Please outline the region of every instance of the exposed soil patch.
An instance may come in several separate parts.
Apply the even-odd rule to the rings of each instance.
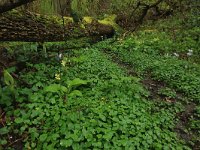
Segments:
[[[168,102],[175,102],[176,100],[171,98],[165,97],[167,96],[161,95],[159,93],[159,89],[166,87],[166,84],[163,82],[154,80],[149,77],[148,77],[145,79],[141,80],[141,82],[144,86],[150,93],[150,94],[149,98],[155,100],[164,100]],[[126,70],[127,75],[134,76],[138,77],[139,76],[137,72],[135,71],[134,70],[134,65],[133,67],[130,63],[122,61],[117,55],[118,54],[116,54],[112,52],[108,49],[103,49],[103,52],[108,55],[109,55],[109,56],[112,60],[114,63],[118,64],[120,68],[122,68]]]
[[[179,120],[174,130],[178,135],[181,139],[182,139],[194,150],[199,150],[200,148],[200,141],[198,140],[197,139],[198,135],[196,135],[197,131],[195,130],[189,130],[190,126],[190,118],[194,117],[195,112],[194,112],[196,105],[197,104],[191,103],[186,105],[184,111],[177,114],[177,117]],[[161,81],[157,81],[152,79],[150,74],[146,76],[145,79],[141,80],[141,82],[150,93],[150,94],[149,98],[153,100],[163,101],[171,103],[175,103],[177,101],[181,101],[185,98],[184,97],[183,93],[177,92],[176,91],[176,95],[174,98],[168,97],[159,93],[159,90],[167,87],[167,84]],[[134,68],[130,63],[124,62],[118,57],[118,55],[112,52],[108,49],[103,49],[102,51],[111,58],[113,62],[119,65],[119,67],[125,70],[126,70],[127,74],[131,76],[139,76],[137,72],[134,71]],[[193,144],[190,142],[193,141]],[[200,118],[195,118],[198,119]]]
[[[120,58],[118,58],[117,54],[115,54],[108,49],[103,49],[102,51],[110,57],[114,63],[115,63],[121,68],[125,69],[127,74],[131,76],[138,76],[138,74],[132,69],[134,68],[130,63],[122,61]]]
[[[195,136],[199,136],[195,134],[198,132],[195,130],[190,130],[190,120],[194,115],[195,112],[194,112],[196,105],[197,104],[191,103],[187,105],[186,104],[184,111],[185,109],[185,111],[178,113],[177,116],[179,119],[179,120],[175,128],[174,129],[175,132],[177,132],[179,137],[185,141],[186,141],[187,144],[194,150],[199,150],[200,148],[200,141],[196,139],[198,138]],[[195,119],[199,119],[197,118],[192,118]],[[190,142],[193,141],[193,143]]]
[[[166,97],[159,94],[159,89],[166,87],[166,84],[164,82],[153,80],[149,78],[148,78],[146,79],[145,79],[141,81],[144,86],[145,86],[148,91],[150,91],[150,99],[166,99]]]

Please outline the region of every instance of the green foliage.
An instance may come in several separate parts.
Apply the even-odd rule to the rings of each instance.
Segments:
[[[29,90],[25,87],[18,87],[19,93],[16,98],[17,100],[21,99],[18,108],[5,107],[5,111],[9,112],[7,115],[8,118],[14,116],[14,122],[8,124],[2,130],[2,142],[6,140],[7,134],[15,133],[20,136],[27,136],[23,141],[25,148],[40,149],[126,149],[133,148],[138,149],[161,148],[166,144],[175,149],[180,148],[184,148],[182,141],[178,140],[175,133],[172,132],[174,121],[175,112],[173,108],[159,110],[158,105],[144,99],[150,94],[141,86],[139,78],[127,76],[124,71],[120,69],[117,65],[112,62],[101,52],[96,48],[88,48],[77,51],[75,51],[69,59],[88,57],[82,61],[65,67],[69,68],[65,71],[63,66],[59,69],[58,62],[54,59],[49,60],[45,63],[33,64],[27,64],[28,69],[28,73],[21,72],[20,77],[33,86]],[[55,79],[55,73],[60,69],[60,80]]]
[[[4,72],[4,81],[7,86],[14,87],[14,83],[15,85],[14,80],[13,78],[7,70],[2,71]]]
[[[151,25],[147,26],[143,29],[124,39],[118,38],[116,42],[113,42],[113,39],[101,42],[96,45],[96,49],[97,48],[104,51],[115,61],[120,63],[120,67],[121,65],[128,66],[128,68],[133,68],[133,70],[140,78],[144,78],[155,80],[165,85],[165,87],[158,90],[158,94],[167,98],[173,99],[177,103],[196,103],[197,108],[193,115],[189,116],[187,119],[191,120],[187,123],[187,127],[183,127],[189,132],[193,134],[193,138],[187,141],[189,143],[193,146],[195,145],[190,143],[198,143],[199,139],[199,132],[195,132],[199,130],[199,121],[197,121],[199,117],[198,112],[198,108],[200,96],[199,86],[200,80],[199,76],[200,74],[200,69],[199,62],[197,58],[200,50],[199,47],[199,40],[197,35],[195,31],[197,31],[196,27],[191,27],[186,28],[181,26],[180,22],[176,22],[174,18],[169,21],[165,20],[160,22],[159,26],[155,29],[155,25],[152,27]],[[170,25],[174,23],[175,28],[179,27],[179,29],[174,29]],[[173,110],[180,111],[177,106]],[[166,107],[166,104],[161,106],[159,103],[159,107]],[[168,102],[171,103],[170,99]],[[166,28],[169,26],[170,28]],[[185,110],[186,112],[189,110]]]
[[[50,85],[45,87],[44,90],[44,91],[49,92],[55,93],[60,92],[65,92],[65,94],[68,90],[66,87],[59,84],[52,84]]]
[[[158,93],[169,98],[176,98],[176,92],[173,90],[169,88],[163,88],[159,90]]]
[[[179,43],[181,41],[174,42],[165,31],[160,33],[154,29],[150,30],[143,30],[130,37],[123,41],[119,40],[120,41],[114,43],[113,45],[107,46],[110,41],[100,43],[98,48],[104,49],[108,49],[112,53],[114,53],[117,57],[125,62],[130,64],[138,74],[144,77],[150,74],[153,79],[167,83],[169,87],[183,93],[193,101],[199,103],[200,93],[199,89],[200,77],[199,79],[200,71],[199,73],[200,68],[198,60],[196,63],[196,58],[198,54],[199,50],[198,43],[193,39],[192,35],[188,35],[188,36],[184,38],[188,38],[195,42],[194,43],[186,42],[186,44],[183,44],[181,48],[182,48],[181,53],[178,49],[181,44],[185,42]],[[192,55],[187,55],[190,48],[194,49]],[[178,56],[174,53],[178,53],[178,51],[180,55]],[[187,58],[181,58],[182,55]],[[191,43],[192,47],[189,47]],[[191,32],[187,33],[192,34]],[[176,49],[176,51],[173,50]]]
[[[0,104],[3,105],[10,106],[11,104],[15,99],[15,97],[17,93],[17,91],[15,87],[15,83],[14,79],[11,75],[7,70],[4,70],[3,73],[3,80],[5,84],[6,85],[2,87],[1,85],[0,88]]]
[[[3,149],[10,149],[14,148],[15,141],[7,137],[12,135],[17,139],[22,139],[24,149],[73,149],[77,150],[86,149],[191,149],[186,143],[180,139],[174,131],[177,121],[177,115],[184,110],[184,103],[196,103],[196,107],[193,115],[187,118],[190,131],[199,131],[199,121],[200,77],[200,69],[199,63],[196,58],[200,51],[197,44],[196,35],[197,28],[187,28],[186,32],[177,33],[177,39],[172,39],[173,30],[162,31],[158,28],[166,28],[165,23],[160,23],[160,26],[155,30],[149,26],[133,35],[126,38],[119,38],[115,42],[114,39],[107,40],[91,46],[87,43],[85,43],[86,39],[79,41],[72,40],[68,43],[44,43],[49,55],[48,49],[63,50],[69,48],[73,49],[69,52],[63,52],[63,58],[50,57],[47,59],[41,57],[40,61],[33,61],[28,58],[37,52],[37,43],[21,43],[12,47],[13,51],[18,50],[19,54],[16,59],[26,62],[26,68],[22,70],[18,73],[20,79],[24,81],[27,85],[21,84],[17,81],[14,81],[8,70],[4,72],[4,78],[5,84],[2,84],[0,90],[0,103],[2,107],[1,111],[6,112],[1,114],[0,119],[4,127],[0,128],[0,143]],[[177,100],[175,102],[153,101],[150,96],[153,95],[143,87],[141,80],[147,78],[166,84],[167,85],[159,89],[157,94]],[[187,54],[189,48],[193,50],[193,55],[184,59],[177,57],[174,53],[182,54]],[[137,77],[129,76],[124,68],[124,63],[137,74]],[[195,132],[193,141],[198,141],[199,137],[199,132]],[[15,87],[15,94],[11,93],[9,86]],[[117,64],[110,60],[110,56],[116,61],[122,64]],[[176,99],[180,93],[184,99]],[[105,55],[104,50],[109,54],[109,56]],[[122,5],[126,6],[127,0]],[[184,41],[180,40],[184,36]],[[154,1],[145,1],[150,3]],[[175,24],[180,25],[176,21]],[[26,55],[22,54],[26,51]]]

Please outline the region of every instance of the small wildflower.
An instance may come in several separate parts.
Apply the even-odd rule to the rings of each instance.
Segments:
[[[187,51],[192,53],[193,51],[194,50],[190,49]]]
[[[179,54],[177,53],[172,53],[177,57],[179,57]]]
[[[63,53],[59,53],[56,57],[57,60],[61,60],[63,55],[61,54]]]
[[[66,66],[66,62],[67,61],[63,60],[62,59],[61,64],[64,68]]]
[[[169,57],[169,53],[167,53],[166,52],[165,57]]]
[[[193,54],[193,50],[189,49],[187,55],[188,56],[192,56]]]
[[[61,78],[60,79],[60,74],[55,74],[55,78],[56,80],[60,80]]]
[[[58,53],[60,54],[58,56],[60,60],[62,57],[62,53]]]

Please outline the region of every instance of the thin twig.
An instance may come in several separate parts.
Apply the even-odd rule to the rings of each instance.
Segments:
[[[21,140],[23,140],[23,136],[22,138],[16,140],[9,144],[8,147]]]

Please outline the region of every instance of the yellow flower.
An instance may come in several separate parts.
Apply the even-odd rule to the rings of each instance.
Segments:
[[[62,66],[64,66],[65,68],[66,62],[65,60],[64,60],[61,61]]]
[[[60,74],[55,74],[55,78],[56,80],[60,80],[61,78],[60,79]]]

